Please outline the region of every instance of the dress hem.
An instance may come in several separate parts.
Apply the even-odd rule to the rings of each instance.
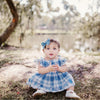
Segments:
[[[42,90],[46,92],[53,92],[51,93],[60,92],[66,90],[70,87],[72,86],[76,86],[74,85],[76,84],[67,86],[65,88],[60,90],[54,91],[47,90],[42,88],[38,88],[30,85],[27,83],[27,85],[28,85],[34,89],[38,89]]]

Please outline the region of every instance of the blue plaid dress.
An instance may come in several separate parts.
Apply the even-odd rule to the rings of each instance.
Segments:
[[[51,72],[44,74],[36,73],[31,77],[28,79],[27,84],[28,85],[33,88],[35,89],[39,89],[43,90],[47,92],[57,92],[62,91],[69,88],[70,86],[74,86],[75,85],[72,75],[67,72],[61,72],[55,71],[57,72]],[[59,56],[58,60],[50,60],[48,61],[43,58],[42,58],[39,60],[37,61],[39,62],[41,66],[46,67],[48,67],[51,61],[51,65],[58,64],[60,67],[65,64],[66,60],[67,59],[63,59],[60,57]]]

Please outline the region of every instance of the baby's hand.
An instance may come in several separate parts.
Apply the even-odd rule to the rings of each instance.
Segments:
[[[50,64],[48,68],[50,72],[56,72],[58,69],[58,65],[52,65]]]
[[[59,66],[57,64],[56,65],[52,65],[56,72],[57,70],[58,72]]]
[[[67,70],[67,69],[66,65],[64,65],[58,68],[59,73],[60,72],[66,72]]]

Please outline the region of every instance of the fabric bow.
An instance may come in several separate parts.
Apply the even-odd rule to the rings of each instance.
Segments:
[[[47,41],[41,43],[41,44],[43,48],[43,50],[45,46],[50,44],[50,39],[45,40]]]

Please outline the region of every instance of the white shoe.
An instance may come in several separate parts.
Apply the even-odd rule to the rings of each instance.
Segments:
[[[81,98],[77,95],[76,94],[73,90],[70,90],[66,91],[66,93],[65,97],[68,98],[79,99]]]
[[[46,94],[46,92],[42,90],[38,90],[31,95],[35,98],[44,94]]]

